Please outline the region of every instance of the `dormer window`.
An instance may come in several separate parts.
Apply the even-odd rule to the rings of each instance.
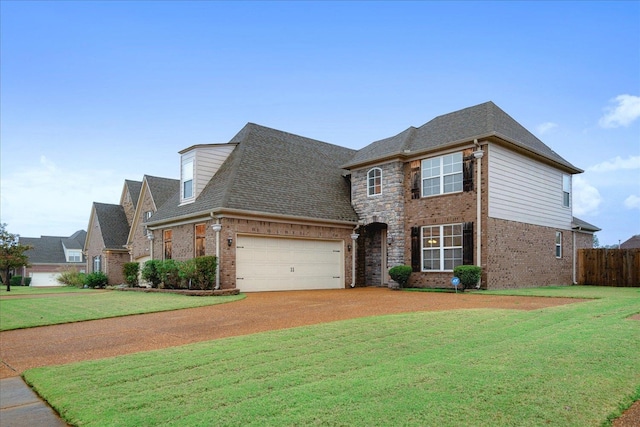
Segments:
[[[193,162],[187,162],[183,167],[182,175],[183,191],[183,198],[187,199],[193,197]]]
[[[367,180],[368,196],[372,196],[381,194],[381,186],[382,178],[381,180],[382,172],[380,168],[372,168],[367,174]]]
[[[67,262],[81,262],[82,260],[82,252],[79,250],[68,250],[67,253]]]

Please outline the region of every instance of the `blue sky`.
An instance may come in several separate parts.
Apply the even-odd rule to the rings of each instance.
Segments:
[[[178,178],[180,150],[195,144],[228,142],[248,121],[355,149],[422,124],[439,115],[491,100],[585,173],[574,177],[574,215],[603,228],[598,234],[600,244],[617,244],[640,232],[640,2],[169,2],[76,2],[1,1],[0,6],[1,222],[8,224],[8,231],[24,236],[67,235],[87,227],[92,201],[118,204],[124,179],[141,180],[144,174]]]

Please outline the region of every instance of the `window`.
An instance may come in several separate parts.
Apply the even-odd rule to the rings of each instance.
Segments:
[[[81,251],[71,250],[69,251],[68,252],[68,258],[67,262],[81,262],[82,260],[82,255]]]
[[[380,168],[372,168],[367,174],[367,178],[368,186],[367,184],[368,192],[368,196],[376,195],[381,194],[381,178],[382,172]]]
[[[566,207],[570,207],[571,184],[571,177],[568,175],[563,175],[562,177],[563,195],[563,206]]]
[[[153,213],[152,211],[146,211],[144,214],[144,220],[146,221],[150,219]]]
[[[182,186],[182,198],[187,199],[192,198],[194,194],[193,191],[193,160],[182,163],[182,172],[181,176]]]
[[[205,256],[205,246],[206,224],[196,224],[195,227],[195,257]]]
[[[442,194],[461,192],[463,189],[463,162],[462,153],[453,153],[453,154],[422,160],[422,196],[427,197]]]
[[[426,226],[422,228],[422,271],[451,271],[457,266],[463,264],[463,224],[454,224],[452,225]]]
[[[94,257],[93,258],[93,272],[100,272],[101,270],[101,258],[100,256],[96,256]]]
[[[172,230],[164,230],[163,234],[164,254],[164,259],[171,259],[172,257]]]
[[[562,232],[556,232],[555,243],[555,254],[556,258],[562,258]]]

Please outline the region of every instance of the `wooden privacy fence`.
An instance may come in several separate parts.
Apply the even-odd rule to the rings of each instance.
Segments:
[[[617,287],[640,287],[640,249],[579,249],[578,253],[577,280],[578,284],[585,285],[614,286]]]

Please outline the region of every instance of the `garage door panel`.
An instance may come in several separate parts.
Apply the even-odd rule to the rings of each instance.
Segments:
[[[237,287],[242,291],[292,290],[299,289],[332,289],[344,287],[342,275],[342,241],[328,241],[248,236],[238,236],[236,251]]]

